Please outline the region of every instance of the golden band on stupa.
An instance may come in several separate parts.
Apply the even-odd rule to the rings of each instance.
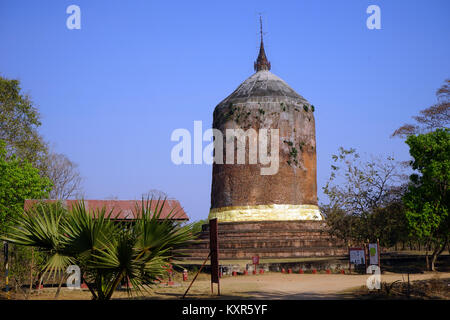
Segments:
[[[255,221],[274,221],[297,220],[315,220],[319,221],[323,219],[318,206],[314,205],[287,205],[274,204],[270,205],[242,206],[223,207],[219,208],[211,209],[208,218],[211,219],[217,218],[221,222]]]

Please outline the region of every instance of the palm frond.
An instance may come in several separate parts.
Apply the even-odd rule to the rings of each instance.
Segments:
[[[63,244],[64,240],[61,231],[65,222],[64,217],[65,211],[55,206],[49,206],[44,209],[43,205],[39,204],[37,207],[23,212],[14,218],[12,226],[2,238],[3,240],[20,245],[38,247],[45,250],[51,250],[58,251]]]

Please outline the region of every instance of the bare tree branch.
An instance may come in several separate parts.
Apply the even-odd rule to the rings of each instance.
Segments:
[[[50,193],[50,198],[53,199],[64,200],[70,198],[80,198],[82,194],[81,184],[82,180],[79,173],[77,164],[68,159],[65,155],[57,153],[50,153],[46,159],[45,174],[53,183],[53,187]]]
[[[438,103],[420,111],[420,115],[412,117],[418,124],[405,124],[392,133],[392,137],[398,136],[399,137],[405,138],[410,135],[421,134],[433,131],[439,128],[445,128],[449,127],[450,121],[450,79],[447,79],[441,87],[436,92]]]

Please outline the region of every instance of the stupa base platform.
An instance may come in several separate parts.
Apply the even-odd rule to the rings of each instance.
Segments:
[[[219,260],[250,259],[254,256],[258,256],[262,259],[293,258],[306,257],[333,257],[344,256],[348,253],[347,245],[329,235],[325,221],[259,221],[257,222],[226,222],[218,224],[219,246]],[[209,224],[202,225],[202,231],[199,236],[199,240],[190,244],[182,253],[186,255],[185,260],[199,260],[204,259],[208,256],[209,250]]]

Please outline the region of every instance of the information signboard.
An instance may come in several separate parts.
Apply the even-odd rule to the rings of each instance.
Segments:
[[[354,264],[355,265],[364,265],[365,263],[365,252],[364,248],[349,248],[349,255],[350,263]]]
[[[369,264],[372,265],[379,265],[379,248],[377,243],[370,243],[368,244],[369,252]]]

